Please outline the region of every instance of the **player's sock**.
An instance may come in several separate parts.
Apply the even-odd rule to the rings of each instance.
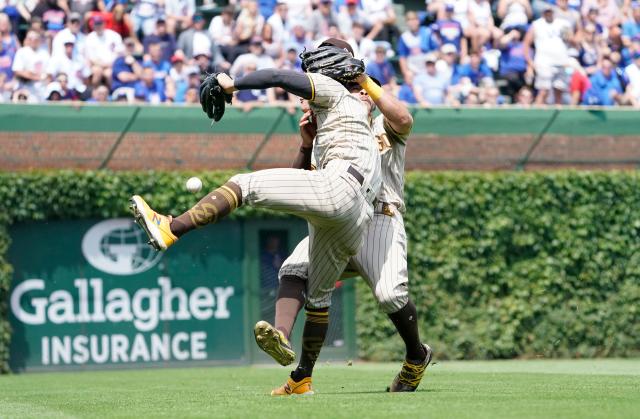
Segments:
[[[306,281],[296,276],[283,276],[280,281],[275,308],[275,328],[279,330],[289,339],[298,314],[305,302]]]
[[[227,183],[211,192],[203,198],[194,206],[189,210],[178,217],[174,217],[170,225],[171,232],[178,237],[196,228],[216,222],[237,208],[242,205],[242,195],[240,187],[236,184],[232,182]]]
[[[298,367],[291,374],[291,378],[297,382],[303,379],[311,376],[316,361],[322,348],[329,325],[328,320],[329,308],[314,309],[306,308],[306,319],[302,339],[302,351]]]
[[[423,362],[426,356],[425,351],[420,339],[417,321],[417,314],[416,307],[410,299],[407,304],[401,309],[396,312],[388,314],[388,316],[394,324],[396,328],[406,345],[406,359],[415,364]]]

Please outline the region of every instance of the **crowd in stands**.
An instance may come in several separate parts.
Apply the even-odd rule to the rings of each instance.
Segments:
[[[209,3],[197,8],[195,0],[0,0],[0,102],[88,101],[93,102],[197,103],[200,77],[212,71],[227,71],[234,77],[271,67],[300,70],[299,54],[329,37],[347,38],[357,57],[365,59],[367,72],[379,80],[385,89],[407,103],[422,106],[569,104],[574,105],[622,105],[640,107],[640,0],[427,0],[423,9],[399,14],[390,0],[231,0],[221,8]],[[237,92],[234,103],[246,110],[265,104],[282,104],[293,112],[297,99],[278,89]]]

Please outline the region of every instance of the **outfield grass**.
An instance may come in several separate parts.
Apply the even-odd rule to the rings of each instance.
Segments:
[[[398,364],[319,364],[314,379],[317,395],[294,398],[272,398],[268,394],[272,387],[284,381],[289,369],[272,367],[226,367],[29,374],[0,377],[0,417],[172,417],[305,418],[360,417],[423,418],[640,418],[640,360],[575,360],[563,361],[438,362],[431,367],[418,392],[411,394],[388,394],[383,391],[396,373]]]

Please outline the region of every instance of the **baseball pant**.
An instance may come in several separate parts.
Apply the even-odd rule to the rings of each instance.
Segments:
[[[395,208],[391,216],[382,213],[382,205],[378,204],[372,220],[364,233],[364,243],[356,255],[350,259],[350,265],[366,280],[381,308],[386,313],[395,313],[408,303],[407,239],[402,216]],[[278,277],[289,276],[294,276],[304,279],[308,277],[307,271],[310,266],[309,249],[309,238],[307,237],[298,244],[293,252],[282,265]]]
[[[363,242],[363,234],[372,217],[373,211],[372,192],[367,184],[361,185],[355,177],[348,173],[350,162],[341,160],[331,160],[323,170],[309,171],[294,169],[272,169],[234,176],[229,180],[240,186],[244,204],[262,208],[267,208],[299,216],[309,222],[307,305],[312,308],[330,307],[332,291],[351,257],[356,254]]]

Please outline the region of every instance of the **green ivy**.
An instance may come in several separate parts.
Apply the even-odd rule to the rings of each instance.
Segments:
[[[422,338],[433,346],[441,358],[583,357],[640,355],[640,193],[637,173],[606,172],[508,173],[412,173],[407,176],[406,194],[408,210],[405,219],[409,240],[409,266],[411,295],[419,309]],[[0,212],[0,370],[7,371],[10,331],[7,304],[12,269],[5,259],[9,241],[6,226],[15,221],[127,216],[128,197],[137,192],[149,199],[160,212],[180,213],[195,203],[195,196],[184,192],[184,182],[193,172],[161,172],[57,171],[25,173],[0,173],[0,200],[6,209]],[[358,281],[357,330],[361,357],[373,360],[394,360],[403,353],[401,343],[387,317],[376,309],[376,304],[363,281]],[[229,172],[198,173],[208,188],[222,183],[230,176]],[[274,217],[273,213],[242,207],[233,217]]]

